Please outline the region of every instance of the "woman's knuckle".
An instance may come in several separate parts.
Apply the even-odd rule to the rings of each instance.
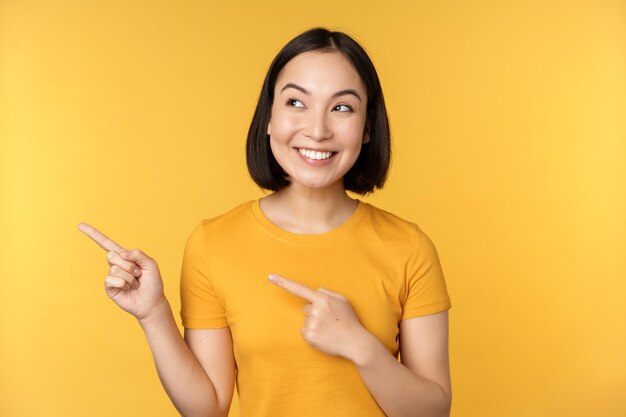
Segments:
[[[105,279],[105,287],[113,287],[118,288],[122,286],[123,286],[123,284],[119,279],[119,278],[111,276],[107,276]]]
[[[330,298],[328,295],[324,294],[323,295],[319,300],[319,303],[321,306],[328,307],[330,306]]]

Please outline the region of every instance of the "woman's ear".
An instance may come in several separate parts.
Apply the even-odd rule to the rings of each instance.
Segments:
[[[271,121],[268,121],[267,128],[267,135],[271,135]]]
[[[362,144],[365,144],[369,142],[370,140],[370,125],[369,121],[367,121],[365,126],[363,135],[363,139]]]

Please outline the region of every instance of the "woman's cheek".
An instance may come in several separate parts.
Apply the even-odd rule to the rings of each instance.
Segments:
[[[291,136],[301,129],[303,125],[302,117],[301,119],[296,116],[285,116],[277,120],[272,123],[272,133],[278,137],[287,137]]]
[[[335,120],[334,126],[336,131],[341,133],[344,137],[350,137],[361,136],[364,130],[365,124],[364,118],[356,115],[352,115],[354,116]]]
[[[360,143],[362,141],[364,130],[364,126],[359,123],[347,123],[339,126],[335,129],[336,134],[343,138],[347,141]]]

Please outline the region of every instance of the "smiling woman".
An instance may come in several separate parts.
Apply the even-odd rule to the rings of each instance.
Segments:
[[[283,68],[275,87],[275,97],[267,127],[272,154],[290,181],[290,193],[309,188],[333,188],[343,189],[343,178],[358,158],[363,144],[369,142],[365,128],[367,100],[361,101],[360,96],[366,97],[365,88],[349,61],[340,52],[327,52],[309,51],[296,56]]]
[[[346,34],[339,32],[330,32],[324,29],[313,29],[293,39],[275,57],[266,75],[257,106],[248,134],[247,147],[247,162],[251,178],[262,188],[276,192],[290,184],[288,175],[274,157],[268,137],[271,125],[276,123],[269,120],[277,117],[282,105],[291,106],[308,115],[308,122],[315,122],[309,129],[330,129],[328,112],[335,111],[353,123],[356,118],[365,124],[359,130],[363,144],[354,165],[346,172],[343,181],[346,190],[362,194],[370,193],[383,186],[387,177],[391,155],[391,147],[387,114],[381,86],[375,67],[362,47]],[[323,150],[328,141],[307,138],[306,143],[299,144]],[[326,112],[320,112],[319,106],[331,103],[334,107],[326,108]],[[325,64],[331,64],[336,73],[326,69]],[[326,115],[321,121],[310,118]],[[306,64],[317,65],[309,69]],[[331,100],[325,104],[322,100]]]
[[[181,319],[186,332],[182,339],[164,294],[157,263],[139,250],[127,251],[87,224],[79,227],[107,251],[110,268],[106,283],[107,293],[118,305],[138,318],[150,345],[163,386],[182,415],[226,416],[237,385],[242,416],[448,416],[452,400],[448,358],[448,310],[451,305],[435,245],[417,225],[348,195],[347,190],[364,195],[384,186],[391,157],[389,127],[380,83],[373,64],[362,47],[346,34],[317,27],[294,38],[279,52],[269,68],[248,135],[246,150],[249,174],[260,187],[274,192],[260,199],[247,201],[219,216],[199,222],[186,243],[181,276]]]

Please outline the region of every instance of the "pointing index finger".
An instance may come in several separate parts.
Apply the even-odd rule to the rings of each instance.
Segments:
[[[287,290],[293,294],[297,296],[305,299],[313,303],[317,298],[318,300],[318,295],[316,291],[301,284],[276,274],[269,274],[269,280],[279,286]]]
[[[107,251],[107,252],[112,250],[118,252],[125,249],[119,245],[115,242],[93,227],[85,223],[79,223],[78,228],[80,230],[97,243],[101,247]]]

